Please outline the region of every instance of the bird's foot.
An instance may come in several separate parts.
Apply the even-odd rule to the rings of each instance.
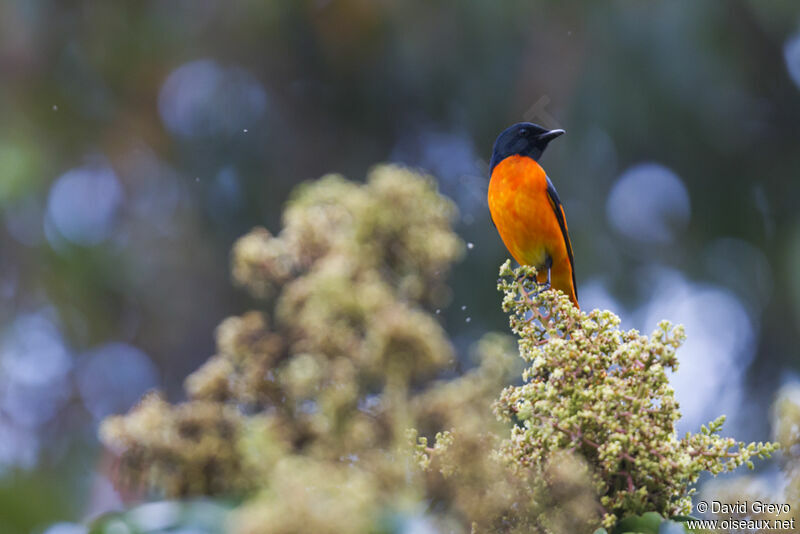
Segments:
[[[536,275],[532,273],[528,273],[517,278],[517,283],[522,287],[527,288],[531,288],[531,292],[529,293],[531,296],[535,296],[539,294],[542,290],[542,286],[546,284],[549,288],[549,281],[544,284],[540,284]]]
[[[517,278],[517,283],[523,285],[527,282],[530,282],[535,289],[530,295],[535,297],[544,291],[551,289],[551,272],[549,268],[547,270],[547,278],[545,282],[538,282],[538,276],[532,273],[528,273]]]

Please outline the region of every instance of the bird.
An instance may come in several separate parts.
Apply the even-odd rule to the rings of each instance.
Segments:
[[[531,122],[521,122],[506,128],[496,139],[489,167],[490,179],[488,190],[488,203],[492,220],[504,244],[514,259],[521,265],[529,265],[537,268],[537,283],[544,289],[553,288],[561,291],[567,295],[575,307],[579,308],[572,247],[563,206],[554,185],[538,161],[551,141],[565,133],[563,129],[549,130]]]

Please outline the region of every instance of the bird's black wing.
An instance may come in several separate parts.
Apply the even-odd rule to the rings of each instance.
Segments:
[[[571,269],[573,287],[576,299],[577,299],[577,286],[575,278],[575,273],[573,252],[569,236],[563,207],[557,192],[551,180],[547,176],[547,193],[551,200],[562,234],[566,246]]]

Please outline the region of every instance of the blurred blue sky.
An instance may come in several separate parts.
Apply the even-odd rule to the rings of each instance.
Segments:
[[[573,241],[581,305],[615,310],[627,326],[649,333],[662,318],[685,325],[688,336],[674,383],[684,414],[680,430],[694,429],[723,411],[730,416],[730,433],[742,439],[768,439],[768,407],[778,386],[798,379],[800,334],[800,152],[797,147],[800,118],[800,16],[795,2],[553,4],[548,2],[374,2],[350,0],[226,4],[214,1],[100,3],[10,0],[0,4],[0,478],[37,482],[39,475],[56,487],[53,510],[36,521],[73,520],[117,504],[94,434],[99,417],[126,410],[146,390],[157,385],[176,398],[184,376],[213,353],[213,327],[224,317],[254,305],[228,283],[228,251],[234,239],[258,223],[278,232],[281,207],[296,184],[336,171],[359,181],[373,164],[391,160],[431,172],[460,209],[458,232],[473,245],[452,278],[453,298],[440,314],[466,362],[467,346],[487,331],[508,329],[495,288],[496,270],[508,255],[491,224],[486,206],[487,162],[496,133],[515,121],[530,120],[568,130],[541,159],[563,200]],[[65,523],[47,534],[74,534]]]

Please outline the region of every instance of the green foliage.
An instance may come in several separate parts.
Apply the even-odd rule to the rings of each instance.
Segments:
[[[21,470],[3,471],[0,481],[0,531],[4,534],[27,534],[33,531],[42,529],[44,525],[58,520],[68,516],[74,495],[69,495],[62,489],[52,484],[53,470],[46,475],[38,473],[32,473]]]
[[[128,416],[108,418],[101,427],[101,437],[113,450],[124,451],[121,460],[121,471],[125,485],[156,485],[165,496],[210,495],[238,492],[251,487],[253,482],[237,450],[229,444],[238,439],[244,428],[241,414],[232,407],[219,403],[201,400],[195,400],[175,406],[169,404],[157,394],[151,393],[144,397],[139,404]]]
[[[511,328],[520,338],[520,354],[529,366],[523,373],[524,385],[506,387],[495,407],[498,416],[517,423],[501,450],[508,461],[521,469],[540,468],[555,454],[571,451],[587,461],[604,513],[603,526],[613,526],[619,518],[653,511],[665,516],[691,512],[690,487],[704,470],[716,475],[744,464],[752,468],[751,457],[766,457],[778,447],[774,444],[736,443],[733,439],[717,436],[725,417],[705,425],[700,433],[677,437],[675,423],[681,415],[666,373],[678,369],[675,353],[685,338],[682,327],[672,328],[668,322],[662,322],[649,338],[634,330],[620,331],[618,317],[608,311],[583,312],[575,308],[563,294],[553,291],[536,292],[535,271],[527,266],[512,270],[508,261],[501,269],[499,287],[504,292],[503,309],[511,314]]]
[[[147,397],[127,416],[108,419],[100,431],[105,443],[121,454],[130,482],[147,485],[169,496],[246,493],[262,486],[264,474],[280,456],[296,451],[333,459],[359,454],[367,455],[392,443],[395,435],[403,435],[408,415],[403,405],[410,385],[453,363],[453,350],[436,318],[422,307],[444,292],[443,280],[450,264],[462,253],[462,244],[450,228],[454,205],[436,193],[430,180],[396,167],[377,167],[363,187],[333,175],[299,188],[284,213],[285,226],[279,237],[259,228],[237,241],[232,258],[234,279],[256,296],[271,297],[264,309],[224,320],[217,330],[217,354],[185,380],[189,402],[174,407],[155,397]],[[405,214],[414,209],[416,224],[403,224]],[[424,227],[433,239],[420,237]]]
[[[415,517],[452,532],[543,532],[539,519],[544,502],[555,533],[567,533],[585,517],[580,508],[593,498],[582,475],[553,465],[548,482],[512,472],[493,453],[507,427],[496,420],[489,407],[499,391],[518,373],[513,341],[507,336],[488,334],[472,348],[477,367],[453,379],[436,378],[444,372],[453,376],[454,351],[432,309],[444,306],[449,292],[443,282],[451,264],[462,255],[463,245],[449,224],[455,213],[452,203],[437,193],[430,179],[399,167],[377,167],[362,186],[332,175],[299,188],[284,212],[284,228],[277,236],[258,228],[235,243],[232,260],[234,280],[264,302],[261,309],[224,320],[216,331],[217,353],[185,380],[188,401],[174,406],[152,393],[127,415],[109,418],[101,427],[102,441],[120,456],[122,482],[157,496],[238,495],[246,500],[230,517],[230,531],[247,534],[306,531],[340,533],[402,530],[404,522]],[[417,448],[417,454],[431,455],[426,470],[416,468],[410,441],[439,434],[435,446]],[[569,514],[547,491],[556,495],[571,495]]]
[[[156,393],[149,394],[127,415],[108,418],[101,427],[102,441],[120,457],[121,483],[150,495],[180,498],[204,495],[236,497],[243,501],[226,516],[226,529],[237,534],[317,532],[322,534],[400,532],[414,519],[446,532],[573,534],[604,526],[616,534],[626,531],[648,534],[667,522],[661,517],[688,510],[690,485],[704,469],[716,473],[770,452],[772,445],[740,445],[716,435],[721,419],[699,433],[678,440],[673,429],[679,414],[665,372],[676,367],[675,353],[684,335],[664,322],[651,338],[618,330],[619,320],[610,312],[581,313],[556,291],[533,294],[533,270],[503,268],[504,309],[511,313],[511,327],[520,337],[519,352],[509,336],[488,334],[473,347],[474,369],[453,378],[454,350],[432,309],[446,304],[448,290],[442,281],[464,247],[449,225],[455,211],[451,203],[437,193],[430,179],[397,167],[375,168],[363,186],[333,175],[300,187],[283,213],[284,229],[276,236],[257,228],[236,243],[232,255],[233,280],[263,302],[259,309],[223,321],[216,331],[217,353],[186,379],[187,401],[173,406]],[[124,514],[103,519],[98,525],[130,521]],[[522,372],[524,384],[507,387]]]
[[[705,530],[689,530],[685,523],[688,520],[696,520],[697,518],[686,516],[677,516],[667,519],[655,512],[647,512],[641,515],[633,515],[627,516],[616,523],[611,531],[611,534],[685,534],[688,532],[705,532]],[[596,530],[593,534],[609,534],[608,530],[602,527]]]

